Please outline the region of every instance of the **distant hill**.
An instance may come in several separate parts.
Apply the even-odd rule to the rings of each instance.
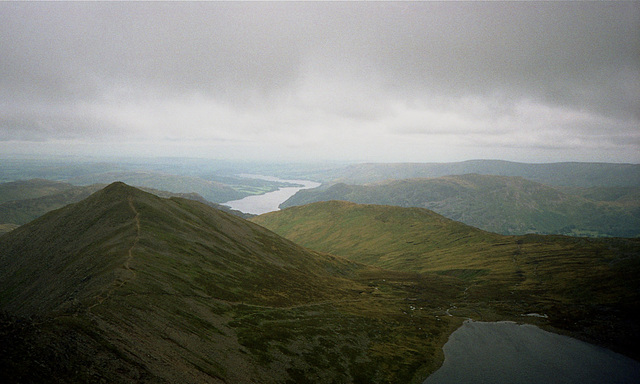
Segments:
[[[580,196],[593,201],[614,202],[623,205],[627,205],[631,207],[636,206],[640,199],[640,188],[636,187],[592,187],[588,188],[570,187],[558,187],[559,190],[565,193]]]
[[[104,187],[104,185],[96,185],[81,187],[74,186],[63,183],[57,183],[62,186],[70,186],[56,190],[51,190],[52,194],[48,194],[38,197],[8,201],[0,204],[0,223],[14,224],[19,225],[25,224],[50,211],[81,200],[87,197],[98,190]],[[12,182],[14,186],[22,184],[25,191],[29,190],[30,180],[23,182]],[[4,185],[0,183],[0,188]]]
[[[210,202],[219,203],[240,199],[251,194],[245,192],[241,192],[225,184],[200,178],[195,176],[184,176],[152,171],[121,171],[119,172],[111,172],[90,174],[67,179],[67,182],[77,185],[104,184],[120,181],[132,185],[178,193],[196,193],[200,195]]]
[[[391,382],[419,383],[442,362],[441,347],[450,332],[458,326],[463,318],[436,317],[462,290],[461,281],[453,277],[386,271],[351,262],[339,257],[307,250],[257,225],[195,201],[179,198],[165,199],[116,182],[80,201],[49,213],[0,237],[0,345],[0,370],[9,382],[211,383],[358,382],[376,383]],[[410,305],[420,302],[423,308],[409,315]]]
[[[77,186],[83,186],[97,184],[106,184],[117,181],[123,181],[131,185],[169,191],[175,193],[198,193],[208,201],[218,203],[239,199],[254,194],[266,193],[291,184],[272,181],[239,177],[238,174],[249,173],[258,165],[261,170],[263,165],[258,163],[234,162],[206,159],[184,158],[128,158],[100,161],[94,158],[62,157],[36,157],[34,158],[0,158],[0,182],[10,182],[20,180],[42,179],[70,183]]]
[[[630,237],[640,236],[640,187],[556,188],[516,177],[469,174],[426,179],[393,180],[365,185],[350,185],[339,183],[325,189],[302,190],[282,204],[282,208],[319,201],[342,200],[365,204],[377,204],[428,208],[449,218],[486,230],[503,234],[524,234],[528,233],[557,234],[580,236],[607,236]]]
[[[534,164],[512,162],[497,160],[472,160],[463,162],[445,163],[368,163],[352,165],[323,172],[315,176],[319,179],[334,183],[341,182],[349,184],[363,184],[392,179],[425,178],[432,178],[451,175],[474,174],[505,176],[516,176],[540,183],[553,186],[588,187],[600,186],[613,187],[640,187],[640,164],[586,163],[575,162]]]
[[[295,242],[312,249],[345,257],[353,261],[395,270],[454,276],[467,282],[466,288],[448,313],[482,314],[488,307],[498,311],[545,314],[550,324],[562,329],[574,331],[592,341],[616,346],[639,358],[640,353],[626,337],[640,338],[640,328],[632,318],[640,309],[640,239],[593,239],[535,235],[521,236],[505,236],[483,231],[449,219],[425,209],[375,205],[362,205],[341,201],[328,201],[293,207],[259,216],[251,220]]]
[[[59,193],[74,188],[72,184],[61,182],[42,179],[31,179],[2,183],[0,183],[0,204],[6,202],[10,201],[31,199]]]

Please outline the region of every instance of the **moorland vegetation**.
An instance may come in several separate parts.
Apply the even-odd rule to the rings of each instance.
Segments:
[[[637,217],[637,166],[597,164],[532,165],[483,161],[446,164],[362,165],[330,170],[312,169],[327,185],[312,192],[327,198],[375,198],[376,205],[333,200],[297,206],[245,220],[227,212],[178,182],[173,192],[135,188],[120,182],[80,186],[60,181],[75,178],[97,181],[92,175],[146,177],[170,185],[178,179],[167,176],[177,165],[157,164],[146,174],[132,165],[116,171],[109,166],[34,165],[22,172],[19,163],[0,163],[0,169],[35,177],[44,174],[53,179],[0,183],[0,229],[8,232],[0,237],[0,372],[9,382],[284,383],[418,383],[442,364],[442,344],[465,319],[525,321],[555,332],[567,334],[640,359],[640,330],[634,317],[640,310],[640,241],[636,238],[498,234],[459,222],[466,218],[504,212],[501,223],[517,233],[520,217],[531,223],[561,223],[572,235],[611,236],[617,234],[599,228],[567,225],[566,217],[583,221],[607,218],[611,228],[633,230]],[[184,175],[222,184],[246,195],[276,189],[278,184],[217,175],[210,166],[197,162],[197,171]],[[462,211],[456,221],[432,211],[439,207]],[[389,172],[415,179],[387,181]],[[375,184],[356,185],[350,174]],[[486,171],[484,175],[466,175],[473,167]],[[552,219],[539,217],[553,211]],[[424,172],[450,172],[446,176]],[[565,185],[553,184],[564,178]]]

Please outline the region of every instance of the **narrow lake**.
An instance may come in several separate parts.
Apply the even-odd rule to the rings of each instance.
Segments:
[[[313,181],[305,180],[287,180],[269,176],[246,174],[240,174],[241,177],[289,183],[301,185],[294,187],[284,187],[272,192],[267,193],[260,195],[256,195],[248,196],[242,199],[230,201],[222,204],[242,212],[257,215],[265,213],[279,210],[279,205],[295,194],[300,190],[305,189],[316,188],[322,184]]]
[[[568,337],[548,332],[532,325],[521,325],[511,322],[483,322],[467,321],[452,334],[444,347],[445,360],[443,366],[425,380],[423,384],[464,383],[508,383],[519,384],[560,383],[564,384],[603,383],[640,383],[640,363],[615,352]]]

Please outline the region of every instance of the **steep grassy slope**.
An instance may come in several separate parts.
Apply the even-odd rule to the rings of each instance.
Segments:
[[[639,351],[630,340],[638,341],[639,329],[634,324],[633,314],[640,310],[640,241],[627,239],[591,239],[536,235],[520,236],[505,236],[487,232],[453,221],[426,209],[359,204],[331,201],[290,208],[256,217],[254,221],[308,248],[345,257],[351,260],[394,270],[438,274],[457,277],[465,282],[466,288],[456,305],[456,312],[473,318],[492,310],[504,316],[518,316],[529,312],[549,315],[544,323],[573,332],[594,342],[611,346],[637,357]]]
[[[634,198],[633,188],[602,188],[585,190],[575,188],[571,189],[575,194],[579,191],[598,200],[564,192],[558,189],[517,177],[494,176],[471,174],[430,179],[395,180],[366,185],[355,185],[337,184],[324,190],[302,190],[284,203],[282,207],[307,204],[315,201],[344,200],[365,204],[380,204],[428,208],[449,218],[489,231],[505,234],[521,234],[530,233],[630,237],[640,236],[640,199]]]
[[[462,281],[453,277],[381,270],[305,249],[257,225],[199,203],[181,198],[163,199],[117,182],[79,202],[49,213],[0,237],[0,308],[7,313],[0,318],[0,335],[4,353],[0,357],[0,368],[12,382],[135,382],[206,383],[363,382],[420,382],[440,364],[442,343],[462,319],[444,316],[444,311],[463,289]]]

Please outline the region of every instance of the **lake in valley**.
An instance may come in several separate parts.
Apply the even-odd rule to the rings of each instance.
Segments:
[[[242,177],[289,183],[298,185],[300,186],[282,187],[275,191],[259,195],[251,195],[239,200],[229,201],[223,204],[241,212],[258,215],[265,213],[279,210],[279,205],[288,199],[300,190],[315,188],[321,185],[321,183],[307,180],[290,180],[280,179],[276,177],[247,174],[241,174]]]
[[[590,383],[640,383],[640,363],[617,353],[573,338],[548,332],[532,325],[522,325],[511,322],[485,322],[467,321],[452,334],[444,347],[445,360],[442,367],[425,380],[423,384],[464,383],[509,383],[513,384],[554,383],[579,384]]]

